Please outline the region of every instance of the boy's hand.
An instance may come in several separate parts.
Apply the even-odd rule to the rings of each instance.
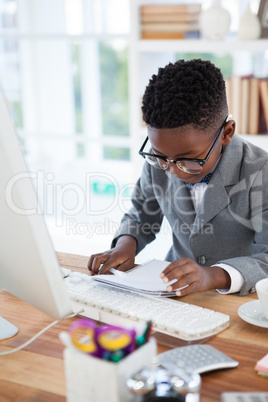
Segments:
[[[200,266],[194,261],[188,258],[183,258],[174,261],[167,266],[160,276],[165,284],[176,278],[176,282],[167,286],[167,291],[173,291],[179,288],[186,286],[185,288],[177,291],[176,296],[184,296],[196,292],[203,292],[212,289],[226,289],[230,288],[230,276],[226,271],[219,267],[213,266],[215,267]]]
[[[125,235],[119,238],[116,245],[113,249],[100,253],[90,256],[87,266],[92,275],[100,274],[104,274],[108,272],[110,268],[115,268],[120,271],[126,271],[133,267],[135,258],[137,244],[135,239],[131,236]]]

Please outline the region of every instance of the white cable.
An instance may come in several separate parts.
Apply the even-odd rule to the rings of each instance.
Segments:
[[[11,350],[5,352],[1,352],[0,354],[0,358],[2,356],[5,356],[16,352],[22,349],[27,346],[31,343],[46,331],[53,326],[65,319],[74,317],[84,311],[85,310],[82,310],[67,316],[60,320],[57,320],[51,323],[39,332],[26,342],[23,344]]]

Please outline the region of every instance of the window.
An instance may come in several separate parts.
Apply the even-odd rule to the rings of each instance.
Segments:
[[[129,193],[126,189],[133,170],[131,159],[131,144],[129,132],[128,89],[129,3],[125,0],[18,0],[0,0],[0,82],[9,103],[11,113],[24,149],[29,169],[36,174],[35,184],[45,217],[57,250],[92,253],[96,251],[99,241],[101,249],[108,247],[124,210],[124,202],[117,202],[118,193],[127,194],[125,198],[128,204]],[[76,251],[75,242],[79,245]]]

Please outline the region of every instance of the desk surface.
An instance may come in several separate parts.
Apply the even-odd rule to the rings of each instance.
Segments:
[[[220,401],[220,394],[225,391],[268,391],[268,380],[257,375],[254,369],[256,362],[268,352],[268,329],[257,327],[243,321],[237,314],[238,307],[244,303],[256,299],[256,294],[242,297],[230,295],[220,295],[216,292],[211,291],[203,294],[194,294],[181,298],[182,301],[194,304],[221,312],[229,314],[231,318],[231,326],[206,342],[212,345],[240,362],[238,368],[203,374],[202,378],[201,402],[208,402]],[[0,402],[15,401],[34,401],[43,402],[65,401],[65,383],[63,361],[63,347],[58,337],[60,331],[68,329],[75,318],[62,321],[49,330],[27,347],[21,351],[9,356],[0,357]],[[22,344],[52,321],[49,317],[18,299],[4,290],[0,290],[1,306],[0,314],[14,324],[18,326],[20,331],[15,337],[0,342],[0,351],[8,350]],[[61,265],[73,269],[85,271],[87,257],[58,253],[59,260]],[[165,351],[169,347],[158,344],[158,353]]]

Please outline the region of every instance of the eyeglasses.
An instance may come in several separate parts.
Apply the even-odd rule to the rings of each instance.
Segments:
[[[207,162],[215,147],[224,130],[224,129],[229,117],[233,115],[228,115],[225,120],[222,126],[206,156],[204,159],[196,159],[184,158],[172,159],[164,156],[148,153],[143,151],[149,139],[148,136],[144,142],[139,152],[139,153],[148,163],[154,167],[159,169],[168,170],[170,166],[170,163],[174,163],[179,169],[186,173],[191,174],[199,174],[202,170],[205,163]]]

